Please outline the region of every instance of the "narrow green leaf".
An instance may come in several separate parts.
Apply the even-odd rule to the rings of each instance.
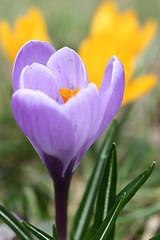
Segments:
[[[59,240],[57,229],[55,223],[53,225],[53,240]]]
[[[43,231],[36,227],[24,221],[22,221],[22,224],[35,236],[39,239],[42,240],[53,240],[53,238],[49,235]]]
[[[100,154],[98,154],[98,158],[95,166],[86,188],[85,192],[75,217],[73,224],[71,235],[71,239],[76,240],[81,240],[84,235],[89,225],[93,212],[93,210],[97,194],[101,181],[103,174],[104,165],[108,157],[110,149],[111,149],[111,144],[113,141],[113,139],[115,132],[117,124],[116,125],[116,120],[113,120],[108,131],[103,145],[100,151]]]
[[[151,174],[155,166],[155,162],[153,162],[151,166],[138,176],[125,187],[123,189],[117,196],[116,198],[116,202],[120,202],[119,201],[124,193],[125,192],[126,192],[126,196],[124,201],[123,203],[123,207],[127,204],[130,199],[134,196],[139,189],[145,182]]]
[[[93,238],[93,240],[110,240],[110,234],[112,230],[113,229],[118,216],[123,206],[123,203],[126,195],[124,192],[124,194],[119,201],[111,210],[105,219],[102,223],[98,230]]]
[[[110,233],[114,226],[112,225],[114,225],[117,218],[117,212],[114,218],[115,220],[113,221],[112,219],[112,223],[107,230],[107,221],[106,219],[109,219],[113,214],[114,211],[115,213],[115,209],[118,207],[118,213],[118,215],[120,211],[128,202],[135,194],[138,190],[144,183],[148,178],[151,174],[155,166],[155,162],[153,162],[151,166],[146,170],[138,176],[131,182],[117,195],[115,203],[111,210],[109,212],[107,218],[104,220],[96,234],[94,239],[92,240],[110,240]],[[105,238],[98,238],[100,237],[99,233],[100,229],[106,229]],[[124,196],[125,193],[125,198],[123,198]],[[118,204],[120,204],[120,208],[119,206]],[[104,225],[106,224],[106,228]],[[123,201],[120,200],[124,199],[123,200]],[[104,223],[105,221],[105,224]]]
[[[31,236],[30,235],[23,226],[14,215],[13,215],[1,205],[0,206],[0,219],[2,219],[2,221],[6,223],[11,229],[12,227],[12,229],[21,240],[32,240]]]
[[[92,239],[92,238],[95,233],[94,225],[93,225],[90,227],[89,228],[86,232],[82,239],[83,240],[85,240]]]
[[[149,239],[150,240],[160,240],[160,234],[157,235]]]
[[[112,148],[110,154],[106,163],[102,180],[99,191],[98,196],[96,207],[95,217],[94,222],[94,227],[96,231],[100,226],[103,221],[106,217],[110,209],[111,209],[115,202],[116,196],[117,176],[117,163],[116,148],[114,143],[112,146]]]

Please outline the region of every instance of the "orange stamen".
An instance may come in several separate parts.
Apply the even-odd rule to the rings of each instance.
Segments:
[[[65,104],[69,99],[77,94],[80,90],[81,89],[77,88],[76,89],[72,91],[66,88],[63,88],[59,90],[59,92],[61,95],[64,101]]]

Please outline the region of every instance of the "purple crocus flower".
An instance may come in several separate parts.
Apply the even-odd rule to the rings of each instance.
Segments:
[[[124,70],[122,64],[118,58],[114,56],[110,59],[106,67],[101,85],[99,91],[94,83],[89,83],[86,69],[84,64],[80,57],[72,49],[65,47],[57,51],[47,42],[33,41],[29,41],[20,49],[15,60],[13,70],[13,83],[14,93],[12,99],[12,108],[15,119],[20,128],[32,144],[49,171],[54,181],[56,200],[56,219],[58,231],[60,239],[65,240],[66,230],[62,223],[66,217],[67,192],[72,174],[79,164],[88,149],[107,127],[115,116],[122,102],[124,87]],[[76,95],[71,98],[67,96]],[[73,93],[76,88],[76,94]]]

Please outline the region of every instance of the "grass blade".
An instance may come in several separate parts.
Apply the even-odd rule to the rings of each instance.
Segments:
[[[2,219],[2,221],[6,223],[16,234],[21,240],[33,240],[28,232],[18,220],[18,219],[7,210],[1,205],[0,206],[0,219]]]
[[[116,198],[116,202],[120,202],[119,201],[124,193],[125,192],[126,192],[126,196],[124,202],[123,201],[124,206],[123,207],[127,204],[129,200],[133,197],[140,188],[146,181],[153,171],[153,170],[155,166],[155,162],[153,162],[151,166],[142,173],[139,175],[125,187],[123,189],[117,196]]]
[[[94,238],[92,239],[95,240],[110,240],[110,233],[112,230],[119,213],[121,210],[136,193],[138,190],[145,182],[151,174],[155,166],[155,162],[153,162],[151,166],[138,176],[131,182],[117,195],[115,203],[111,210],[109,211],[108,215],[101,225]],[[111,225],[108,225],[110,221]],[[125,193],[125,198],[124,196]],[[112,221],[111,219],[112,217]]]
[[[123,204],[125,197],[126,194],[124,192],[124,194],[121,198],[119,202],[116,204],[115,205],[109,213],[108,215],[102,223],[100,227],[93,238],[93,240],[110,240],[110,234],[114,226],[118,216],[123,206]]]
[[[94,230],[96,231],[100,226],[104,219],[106,218],[109,211],[113,206],[115,202],[116,197],[117,177],[117,161],[116,148],[114,143],[112,146],[112,147],[108,160],[107,160],[103,176],[101,184],[99,191],[98,196],[96,207],[95,217],[94,222]],[[111,232],[110,240],[113,240],[114,230],[112,234]]]
[[[35,236],[39,239],[42,240],[53,240],[53,238],[49,235],[38,228],[24,221],[22,221],[22,224]]]
[[[92,174],[88,183],[83,197],[75,217],[73,224],[71,235],[71,239],[76,240],[81,240],[84,235],[89,225],[93,212],[93,210],[97,194],[98,188],[99,190],[99,185],[101,181],[103,173],[104,165],[108,157],[111,146],[115,132],[116,128],[116,121],[114,120],[111,125],[107,133],[107,134],[106,138],[102,147],[96,164],[93,170]]]
[[[59,240],[57,229],[55,224],[53,224],[53,240]]]

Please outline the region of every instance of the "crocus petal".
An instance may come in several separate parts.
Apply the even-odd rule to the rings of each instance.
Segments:
[[[93,143],[102,133],[107,127],[113,119],[117,112],[121,104],[123,96],[125,80],[123,65],[117,57],[113,56],[109,61],[106,67],[104,75],[99,91],[100,105],[98,122],[99,129],[96,129],[95,135],[91,136],[93,137],[89,139],[88,140],[82,148],[81,152],[77,155],[76,163],[74,167],[75,170],[76,168],[85,154],[89,148]]]
[[[56,77],[59,84],[60,88],[67,88],[71,90],[73,90],[77,88],[83,88],[87,86],[88,84],[88,77],[87,72],[85,66],[83,62],[77,53],[73,50],[69,48],[65,47],[56,52],[55,54],[51,56],[47,64],[47,67],[53,72]]]
[[[5,20],[1,20],[0,23],[0,40],[1,46],[3,51],[7,58],[8,56],[9,60],[13,62],[14,60],[14,56],[13,58],[14,53],[13,53],[14,51],[12,46],[11,48],[12,36],[11,29],[9,23]]]
[[[80,151],[82,147],[92,136],[97,129],[98,128],[97,123],[98,125],[98,120],[96,123],[96,121],[98,117],[99,109],[98,110],[99,104],[98,100],[99,101],[97,88],[96,88],[95,84],[90,84],[88,87],[80,91],[76,96],[71,98],[64,106],[66,112],[69,116],[72,122],[73,128],[74,128],[75,136],[74,153],[76,154]],[[96,128],[93,130],[94,126]]]
[[[120,59],[123,64],[125,71],[126,80],[129,80],[133,73],[135,68],[135,59],[133,56],[131,57],[130,53],[126,51],[126,45],[127,45],[127,49],[131,47],[124,43],[124,39],[122,45],[118,42],[117,44],[117,37],[115,38],[111,33],[111,35],[107,37],[103,35],[98,35],[94,37],[90,37],[85,39],[81,44],[78,52],[83,60],[88,72],[89,82],[92,82],[96,84],[98,88],[98,90],[100,86],[102,81],[104,72],[106,67],[106,64],[113,55],[115,55]],[[119,44],[119,46],[116,45]]]
[[[13,94],[12,101],[12,105],[13,113],[17,123],[21,129],[31,142],[35,144],[42,152],[59,160],[63,166],[64,171],[69,164],[72,157],[74,146],[74,134],[72,124],[66,113],[63,111],[63,107],[43,93],[39,91],[35,91],[27,89],[22,89],[17,91]]]
[[[19,51],[16,57],[13,68],[13,72],[12,76],[13,86],[14,91],[15,91],[20,88],[19,87],[20,73],[21,75],[22,70],[25,66],[30,65],[34,62],[40,63],[41,64],[46,65],[47,62],[50,56],[55,53],[55,49],[52,46],[52,45],[46,42],[41,42],[37,40],[33,40],[35,41],[30,41],[25,44]]]
[[[125,81],[124,69],[122,64],[120,60],[117,57],[113,56],[109,61],[107,65],[105,70],[104,75],[99,91],[100,100],[101,108],[101,114],[103,115],[103,119],[96,137],[97,139],[110,123],[116,114],[121,104],[123,97]]]
[[[113,30],[117,24],[118,8],[116,4],[112,2],[107,2],[103,1],[97,9],[93,17],[91,24],[90,31],[90,35],[95,36],[98,34],[105,33],[107,33],[113,31]]]
[[[51,42],[47,30],[47,25],[43,16],[42,12],[36,7],[31,7],[25,15],[17,17],[13,25],[14,26],[10,26],[9,22],[5,20],[0,20],[0,39],[1,45],[5,55],[9,59],[12,64],[19,50],[27,41],[37,39],[37,40]]]
[[[89,78],[89,82],[92,82],[96,84],[99,89],[105,68],[107,62],[114,53],[120,60],[123,64],[125,71],[125,77],[126,87],[131,82],[133,74],[135,70],[137,57],[145,48],[149,46],[153,40],[157,31],[157,21],[151,20],[147,21],[145,25],[141,26],[138,20],[137,13],[133,10],[126,10],[123,12],[120,11],[116,3],[103,1],[99,6],[96,11],[91,22],[90,31],[88,36],[83,40],[79,47],[78,53],[84,62],[88,73]]]
[[[83,144],[79,145],[80,151],[78,148],[77,152],[79,152],[76,157],[74,166],[73,171],[76,169],[83,157],[91,145],[93,144],[97,130],[98,130],[102,120],[103,115],[100,115],[100,100],[97,89],[96,85],[92,83],[90,83],[88,88],[85,90],[87,90],[86,93],[88,98],[88,103],[90,110],[91,117],[90,118],[89,129],[86,137],[82,143]],[[85,92],[83,93],[84,95],[85,93]],[[86,119],[87,121],[87,118]],[[77,140],[78,142],[78,139]]]
[[[158,29],[158,25],[157,21],[150,19],[152,20],[148,20],[144,26],[140,35],[140,49],[141,51],[145,50],[153,40],[154,39]]]
[[[122,105],[126,104],[142,96],[152,89],[156,84],[157,82],[157,77],[154,75],[144,75],[146,76],[142,76],[135,79],[128,84],[127,83],[126,88],[125,90]]]
[[[34,40],[36,39],[42,41],[51,42],[51,40],[48,34],[47,27],[47,25],[44,17],[43,14],[40,9],[34,6],[33,6],[29,8],[27,14],[23,16],[19,16],[16,20],[14,26],[14,28],[15,34],[17,38],[19,37],[22,42],[21,45],[26,44],[24,43],[30,40]]]
[[[20,84],[19,88],[31,89],[34,90],[39,90],[43,92],[58,102],[63,103],[63,100],[61,96],[58,91],[59,87],[58,88],[58,84],[53,74],[48,68],[41,64],[37,63],[33,63],[32,65],[28,66],[25,67],[22,72],[20,79]]]
[[[91,113],[91,119],[90,126],[87,138],[87,142],[88,141],[94,136],[98,129],[102,120],[102,116],[100,116],[100,100],[96,84],[90,83],[87,91],[86,92],[88,99],[88,104],[90,105]]]

